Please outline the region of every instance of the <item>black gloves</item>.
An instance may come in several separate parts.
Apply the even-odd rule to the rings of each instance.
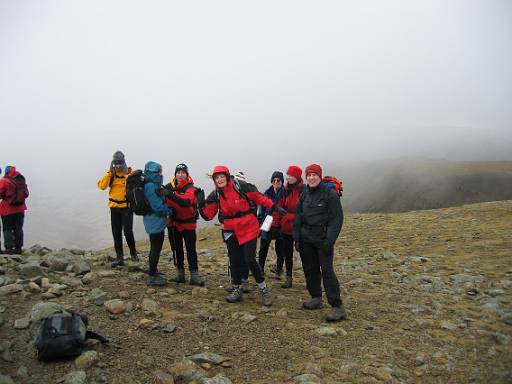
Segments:
[[[156,194],[161,197],[168,197],[172,195],[172,191],[171,190],[164,187],[163,187],[156,189]]]
[[[196,188],[195,193],[195,195],[197,199],[198,205],[200,208],[204,208],[205,204],[205,194],[204,190],[200,188]]]
[[[274,204],[272,208],[272,211],[277,211],[278,213],[281,217],[285,216],[288,212],[284,209],[280,207],[275,204]]]

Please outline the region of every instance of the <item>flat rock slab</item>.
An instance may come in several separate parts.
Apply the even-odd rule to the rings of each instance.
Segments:
[[[220,365],[221,364],[225,361],[229,360],[229,358],[226,358],[218,354],[210,352],[206,352],[202,353],[196,354],[187,358],[197,363],[208,363],[216,365]]]

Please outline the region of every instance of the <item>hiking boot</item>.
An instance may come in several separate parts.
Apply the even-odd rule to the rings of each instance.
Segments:
[[[179,269],[177,270],[177,274],[172,280],[173,282],[180,283],[185,283],[186,281],[185,277],[185,273],[184,269]]]
[[[14,249],[12,254],[14,254],[21,255],[22,253],[22,249],[20,248],[16,248]]]
[[[268,306],[267,307],[272,305],[272,297],[269,289],[267,288],[269,287],[265,287],[260,289],[261,296],[262,298],[262,302],[264,306]]]
[[[193,271],[190,271],[190,285],[200,286],[201,287],[205,285],[204,281],[201,279],[197,270]]]
[[[155,274],[155,275],[150,276],[147,283],[148,286],[164,286],[167,284],[167,280],[160,275],[159,274]]]
[[[286,281],[280,286],[283,288],[291,288],[292,286],[292,276],[286,276]]]
[[[244,293],[250,293],[250,290],[249,283],[248,279],[242,279],[241,284],[241,291]]]
[[[321,309],[323,306],[322,298],[320,297],[313,297],[315,298],[311,298],[309,301],[303,302],[303,308],[306,309],[310,310]]]
[[[230,293],[233,291],[234,287],[234,286],[231,282],[230,285],[223,289],[227,292]]]
[[[138,262],[139,260],[138,254],[137,253],[133,253],[132,255],[131,253],[131,261],[134,262]]]
[[[344,308],[342,304],[341,306],[337,307],[333,307],[330,313],[326,315],[325,320],[328,322],[335,322],[343,320],[347,317],[345,309]]]
[[[226,301],[228,301],[230,303],[234,303],[242,301],[242,294],[240,290],[240,286],[233,286],[233,288],[230,295],[226,296]]]
[[[115,261],[111,263],[111,267],[114,268],[118,267],[119,266],[124,266],[124,260],[122,256],[121,257],[117,257]]]

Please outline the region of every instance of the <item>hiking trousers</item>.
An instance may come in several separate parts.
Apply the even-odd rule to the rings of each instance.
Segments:
[[[250,270],[257,283],[260,283],[264,281],[263,273],[256,259],[256,250],[257,238],[241,245],[239,244],[235,235],[233,234],[226,240],[226,244],[230,260],[231,274],[232,281],[234,285],[240,285],[244,272],[243,260]]]
[[[4,241],[4,245],[6,250],[21,250],[23,245],[23,241],[24,233],[23,235],[24,213],[22,212],[1,217],[3,225]]]
[[[260,247],[258,257],[258,262],[264,274],[266,260],[268,255],[268,253],[272,239],[260,239]],[[275,240],[276,264],[278,273],[282,271],[283,266],[284,262],[283,249],[283,242],[282,238]]]
[[[286,275],[291,277],[293,273],[293,260],[294,244],[294,240],[292,236],[293,235],[283,234],[283,254],[284,260],[286,267]]]
[[[124,235],[131,255],[136,255],[136,250],[135,241],[133,233],[133,212],[128,208],[110,208],[111,218],[111,225],[114,242],[115,251],[118,259],[124,256],[122,235],[124,230]]]
[[[198,271],[198,261],[196,249],[196,244],[197,236],[195,230],[187,230],[179,231],[174,227],[168,227],[168,236],[171,247],[175,252],[176,261],[178,269],[184,269],[184,248],[183,243],[185,243],[185,247],[186,249],[188,266],[190,271]]]
[[[149,235],[150,242],[149,263],[149,275],[152,276],[156,275],[159,260],[164,240],[165,236],[165,232],[164,231],[154,234]]]
[[[306,279],[306,283],[308,291],[312,298],[322,298],[322,291],[321,282],[324,287],[329,304],[334,307],[339,307],[342,303],[339,283],[333,267],[333,254],[334,246],[327,250],[323,248],[320,244],[316,243],[301,242],[301,250],[300,255],[304,272]]]

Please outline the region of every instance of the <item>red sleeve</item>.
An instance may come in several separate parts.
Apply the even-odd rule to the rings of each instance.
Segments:
[[[214,190],[208,197],[206,200],[206,203],[204,207],[205,208],[199,209],[199,213],[201,214],[202,218],[208,221],[212,220],[218,212],[219,208],[216,196],[216,192]]]
[[[273,205],[273,201],[259,192],[258,191],[254,191],[252,192],[246,192],[247,197],[251,200],[257,204],[269,209],[272,209]]]

